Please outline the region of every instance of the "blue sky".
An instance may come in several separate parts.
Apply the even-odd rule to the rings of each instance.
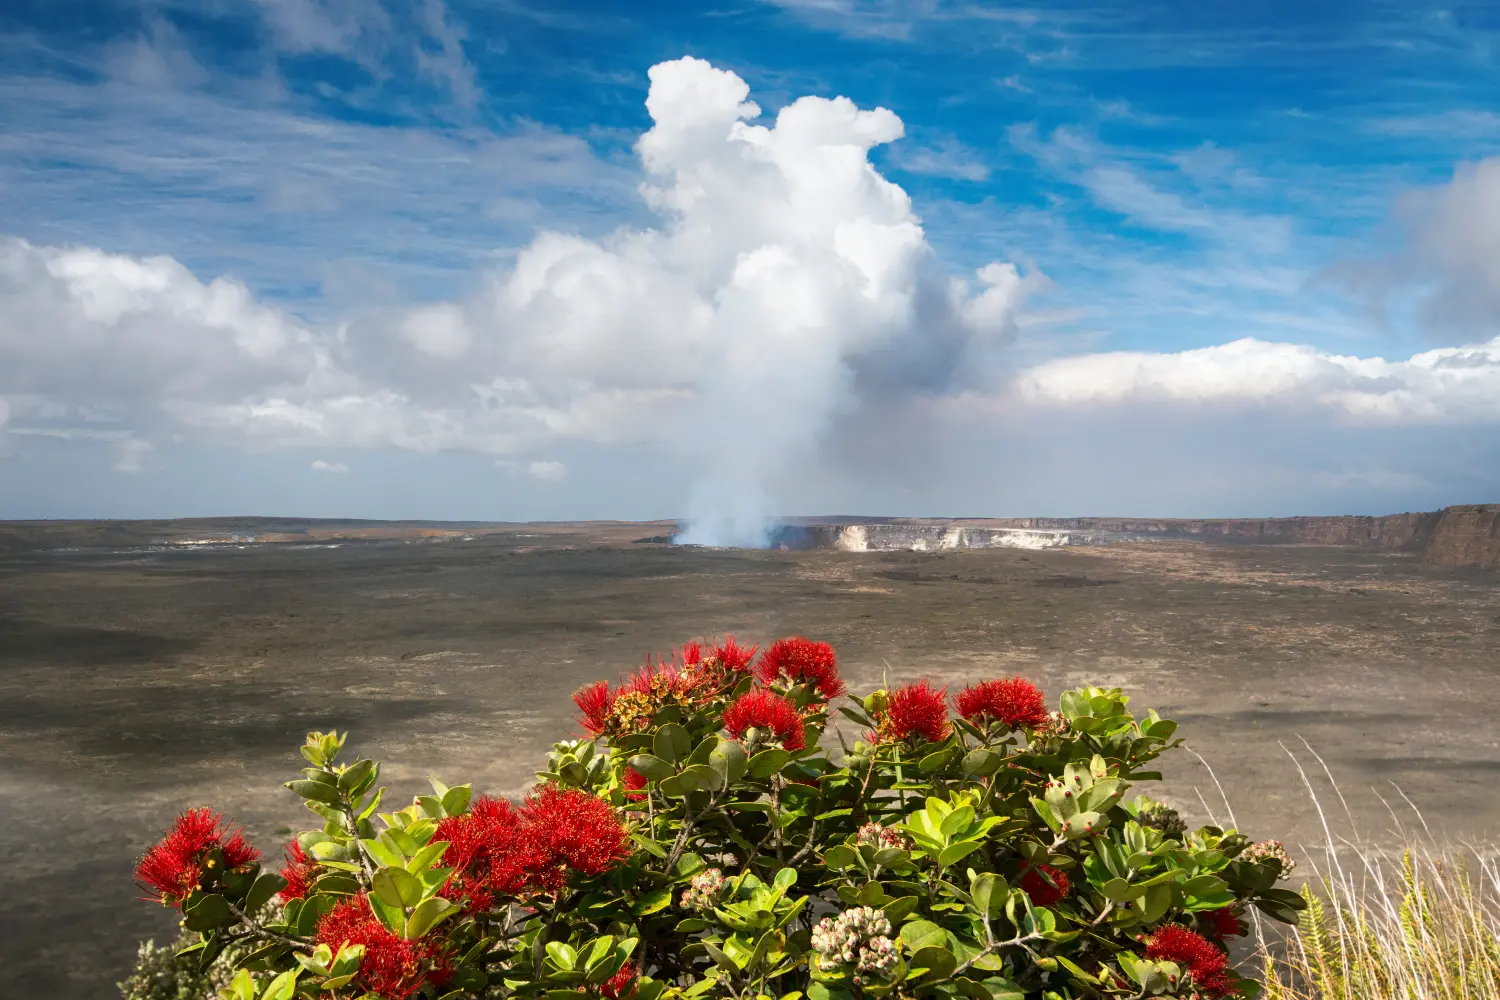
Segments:
[[[66,3],[14,0],[0,8],[0,238],[12,240],[0,277],[0,466],[0,516],[158,516],[235,513],[494,518],[679,516],[715,506],[726,455],[748,455],[747,512],[1253,514],[1367,512],[1497,499],[1500,408],[1500,180],[1500,9],[1493,4],[1139,3],[1016,5],[852,0],[647,4],[312,0]],[[857,218],[907,219],[885,195],[860,195],[822,230],[738,231],[723,220],[777,211],[726,186],[700,216],[729,262],[773,242],[788,247],[819,306],[782,322],[813,333],[784,359],[810,373],[766,410],[787,379],[755,374],[719,347],[739,329],[722,294],[735,281],[664,248],[622,250],[622,232],[677,237],[694,217],[648,204],[639,185],[729,163],[724,152],[671,152],[666,175],[644,166],[635,145],[650,128],[647,69],[690,55],[743,81],[765,124],[800,98],[841,98],[900,118],[902,138],[867,145],[873,170],[906,193],[922,242],[881,293],[916,302],[949,279],[989,288],[975,273],[992,262],[1012,265],[1022,283],[983,319],[956,299],[944,317],[850,315],[825,260],[839,228]],[[544,316],[510,311],[526,259],[562,260],[538,239],[564,233],[576,260],[604,255],[593,280],[697,289],[579,305],[583,292]],[[583,363],[617,348],[667,374],[657,381]],[[692,99],[711,78],[706,67],[672,84]],[[657,325],[693,328],[700,340],[664,340]],[[782,158],[776,182],[794,192],[797,168]],[[820,118],[819,151],[844,126]],[[786,345],[737,347],[766,359]],[[1246,337],[1265,347],[1221,353]]]

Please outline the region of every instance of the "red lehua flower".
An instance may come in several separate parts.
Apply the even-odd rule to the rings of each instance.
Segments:
[[[743,739],[747,730],[753,727],[764,732],[769,732],[784,749],[793,751],[805,748],[805,740],[801,719],[795,706],[787,699],[765,688],[756,688],[740,696],[725,710],[722,721],[725,729],[738,738]]]
[[[759,648],[755,645],[746,646],[739,644],[735,636],[729,635],[712,647],[709,655],[730,672],[743,673],[747,671]]]
[[[756,676],[764,683],[769,684],[780,679],[813,687],[825,701],[841,696],[846,688],[838,675],[836,655],[830,644],[810,640],[798,636],[781,639],[771,645],[762,656],[756,668]]]
[[[1040,865],[1033,867],[1028,867],[1023,871],[1019,880],[1019,885],[1027,894],[1035,906],[1053,906],[1067,896],[1070,891],[1070,882],[1063,871],[1048,865]]]
[[[450,957],[440,936],[431,936],[410,941],[392,932],[382,924],[372,911],[365,894],[344,898],[319,920],[316,933],[318,943],[327,945],[336,953],[344,943],[363,945],[365,949],[355,980],[364,992],[377,994],[385,1000],[407,1000],[428,984],[443,985],[451,979]]]
[[[280,871],[281,876],[287,881],[287,885],[277,895],[282,902],[305,898],[318,874],[319,866],[317,860],[305,852],[298,840],[294,838],[286,845],[285,852],[287,861]]]
[[[1197,913],[1199,927],[1208,935],[1222,942],[1225,938],[1240,936],[1246,933],[1246,928],[1233,908],[1225,907],[1219,909]]]
[[[623,689],[653,698],[659,704],[664,704],[666,700],[674,698],[681,699],[691,695],[696,685],[695,679],[690,677],[675,665],[664,660],[653,662],[649,660],[630,678]]]
[[[627,963],[613,976],[602,985],[601,992],[605,1000],[627,1000],[635,994],[637,988],[636,981],[638,977],[637,970],[631,965]]]
[[[1029,681],[1019,677],[1001,680],[987,680],[964,689],[956,698],[959,715],[978,726],[997,721],[1010,730],[1039,728],[1049,721],[1045,698],[1041,690]]]
[[[153,891],[149,898],[178,905],[201,883],[210,851],[219,851],[224,869],[237,869],[258,859],[259,852],[244,841],[240,831],[228,831],[222,815],[206,807],[186,811],[178,816],[161,841],[152,847],[139,862],[135,870],[135,878],[142,889]]]
[[[605,681],[598,681],[577,691],[572,698],[582,714],[577,719],[594,737],[602,734],[606,729],[615,698],[610,689],[610,685]]]
[[[898,742],[917,736],[930,743],[945,738],[952,730],[947,716],[946,689],[933,689],[928,681],[922,680],[889,692],[884,710],[877,715],[877,730],[874,735],[877,742],[886,743]]]
[[[649,780],[629,766],[625,769],[623,783],[626,790],[625,797],[629,800],[637,801],[646,799],[648,795],[645,790]]]
[[[536,872],[536,885],[549,890],[562,887],[571,872],[578,872],[587,877],[596,877],[611,871],[631,855],[628,834],[613,810],[606,801],[580,789],[563,789],[548,784],[538,793],[527,798],[520,811],[526,830],[526,838],[540,854],[541,865]]]
[[[680,657],[700,699],[709,700],[727,688],[734,686],[749,669],[758,647],[740,645],[732,635],[706,649],[696,642],[683,646]]]
[[[1171,961],[1183,968],[1197,990],[1208,997],[1221,998],[1232,995],[1235,991],[1227,975],[1227,957],[1219,948],[1197,933],[1181,925],[1169,924],[1157,929],[1147,941],[1146,957],[1154,961]]]
[[[442,819],[432,839],[450,842],[443,855],[443,864],[453,868],[465,887],[475,894],[496,892],[513,895],[524,891],[530,886],[534,872],[546,862],[530,837],[520,813],[508,801],[487,796],[481,796],[473,801],[467,813]]]

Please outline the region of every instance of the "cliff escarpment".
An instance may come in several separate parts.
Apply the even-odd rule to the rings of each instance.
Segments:
[[[1460,568],[1473,567],[1500,571],[1500,504],[1452,507],[1444,510],[1424,548],[1423,559],[1427,564],[1443,568]]]
[[[1500,504],[1450,507],[1440,511],[1371,516],[1329,516],[1222,519],[1169,519],[1104,517],[956,519],[902,518],[820,518],[781,525],[772,536],[771,546],[795,549],[837,549],[846,551],[925,550],[1002,547],[1031,549],[1160,540],[1198,540],[1228,544],[1282,544],[1345,547],[1417,554],[1425,564],[1444,569],[1473,568],[1500,570]]]

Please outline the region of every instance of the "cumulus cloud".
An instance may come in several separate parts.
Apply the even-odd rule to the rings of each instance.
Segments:
[[[861,109],[848,99],[801,98],[765,123],[742,78],[688,57],[652,67],[647,107],[653,123],[636,146],[646,178],[640,192],[656,226],[620,229],[602,240],[544,230],[465,299],[354,315],[335,327],[312,325],[259,302],[232,278],[202,280],[168,257],[137,258],[86,248],[43,247],[12,239],[0,248],[0,394],[39,397],[76,421],[85,408],[144,435],[170,427],[263,447],[318,446],[466,449],[522,456],[562,440],[655,442],[700,471],[688,499],[697,541],[749,543],[762,539],[780,482],[814,456],[830,423],[842,416],[968,385],[1015,335],[1017,309],[1044,279],[1004,263],[989,263],[967,280],[944,273],[905,192],[879,174],[868,153],[904,134],[900,118],[884,108]],[[338,46],[352,36],[332,5],[273,4],[309,47]],[[539,460],[526,467],[539,480],[563,476],[562,464]]]
[[[320,459],[316,459],[310,465],[311,471],[329,474],[347,474],[349,471],[349,467],[346,463],[330,462]]]
[[[802,487],[845,456],[859,456],[865,472],[894,454],[920,454],[977,413],[996,428],[1056,426],[1102,413],[1118,430],[1120,411],[1231,411],[1245,406],[1318,417],[1332,427],[1489,426],[1500,420],[1500,339],[1394,359],[1348,356],[1262,338],[1173,353],[1110,353],[1060,358],[1014,371],[1011,350],[1028,298],[1047,284],[1042,275],[999,260],[957,277],[938,261],[907,194],[871,164],[871,150],[901,140],[904,125],[890,110],[861,108],[848,99],[800,98],[765,120],[742,78],[697,59],[653,66],[647,106],[653,125],[638,141],[642,206],[656,221],[596,238],[543,230],[501,264],[480,272],[469,296],[404,306],[375,301],[326,323],[262,302],[234,278],[197,275],[174,260],[0,239],[0,429],[11,435],[109,441],[119,470],[142,471],[153,461],[153,442],[180,436],[254,448],[464,450],[492,455],[513,475],[547,483],[587,478],[570,446],[642,445],[692,476],[671,486],[695,542],[753,544],[763,540],[768,516],[809,495]],[[1500,247],[1484,230],[1491,176],[1479,168],[1412,211],[1419,245],[1474,302],[1500,310],[1500,272],[1484,264]],[[1086,173],[1096,190],[1168,224],[1191,229],[1203,221],[1187,202],[1152,200],[1132,177]],[[1374,450],[1340,466],[1328,489],[1374,484],[1414,489],[1425,480]],[[302,19],[308,46],[340,44],[334,5],[290,4],[277,8]],[[975,464],[959,442],[953,468]],[[348,471],[320,458],[313,472]]]
[[[1029,402],[1070,406],[1091,404],[1118,405],[1134,402],[1169,402],[1181,404],[1273,404],[1280,408],[1303,406],[1325,409],[1342,420],[1357,424],[1500,423],[1500,337],[1488,343],[1427,351],[1403,360],[1328,354],[1308,346],[1243,339],[1222,345],[1172,353],[1114,352],[1057,359],[1019,372],[1013,384],[1019,396]]]

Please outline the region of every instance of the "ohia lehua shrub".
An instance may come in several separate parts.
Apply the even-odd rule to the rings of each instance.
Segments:
[[[519,804],[432,781],[433,793],[387,812],[376,761],[344,758],[345,735],[313,732],[301,750],[309,766],[287,785],[318,821],[286,845],[279,873],[213,810],[188,810],[140,862],[135,877],[155,901],[180,909],[184,928],[198,934],[183,956],[207,968],[227,954],[239,966],[223,995],[233,1000],[467,998],[534,1000],[854,1000],[865,997],[1048,1000],[1106,997],[1251,998],[1258,988],[1230,968],[1227,942],[1245,932],[1249,908],[1290,923],[1304,900],[1276,884],[1293,864],[1279,845],[1210,826],[1189,832],[1174,811],[1133,791],[1161,777],[1151,763],[1180,744],[1171,720],[1132,714],[1120,689],[1068,690],[1052,712],[1038,689],[1021,678],[981,681],[950,697],[926,682],[848,697],[830,646],[792,637],[761,651],[733,641],[688,645],[672,658],[649,663],[615,687],[599,681],[574,695],[585,737],[555,744],[533,790]]]

